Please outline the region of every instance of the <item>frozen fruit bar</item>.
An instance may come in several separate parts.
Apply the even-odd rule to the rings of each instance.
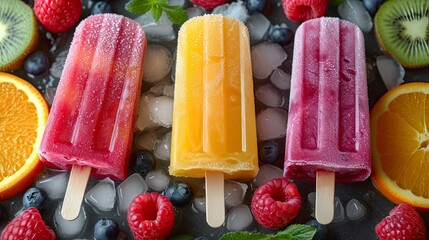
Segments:
[[[81,22],[77,28],[74,36],[50,113],[47,125],[39,152],[42,161],[48,166],[63,169],[70,169],[73,165],[91,167],[94,175],[110,177],[116,179],[125,179],[127,175],[128,161],[131,148],[135,118],[141,86],[143,60],[146,44],[145,34],[137,23],[127,18],[112,14],[102,14],[89,17]]]
[[[286,143],[285,162],[285,176],[292,179],[314,181],[317,171],[335,172],[335,182],[352,182],[365,180],[371,173],[369,130],[369,113],[367,87],[365,57],[364,37],[358,27],[349,22],[335,18],[321,18],[307,21],[300,26],[296,32],[295,39],[291,86]]]
[[[234,19],[217,15],[205,15],[207,16],[193,18],[185,23],[179,31],[176,72],[175,94],[171,149],[170,174],[177,176],[201,178],[205,176],[206,171],[222,172],[226,178],[242,179],[254,177],[258,170],[257,147],[253,87],[249,38],[248,30],[242,22]]]

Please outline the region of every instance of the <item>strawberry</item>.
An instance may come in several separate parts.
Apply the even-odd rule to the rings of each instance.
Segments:
[[[385,217],[381,222],[377,224],[375,228],[377,236],[382,240],[392,240],[396,239],[411,240],[423,240],[427,239],[427,230],[424,222],[422,218],[418,213],[412,206],[405,204],[400,204],[394,208],[389,212],[389,216]]]
[[[256,220],[263,226],[267,228],[274,229],[282,228],[291,222],[298,214],[301,207],[301,196],[296,185],[285,178],[277,178],[268,181],[256,190],[252,199],[251,206],[251,210]]]
[[[207,10],[211,10],[220,5],[225,4],[229,2],[229,0],[189,0],[194,4],[200,6]]]
[[[82,10],[82,5],[81,0],[35,0],[34,5],[34,11],[37,18],[44,28],[49,31],[54,33],[63,32],[69,29],[77,23],[80,17]]]
[[[324,15],[328,4],[328,0],[282,0],[282,4],[285,15],[291,20],[297,22],[303,22],[307,20],[320,17]]]
[[[173,227],[175,217],[173,207],[169,199],[166,197],[156,192],[151,192],[149,193],[141,194],[134,198],[128,210],[127,218],[129,226],[137,240],[153,240],[164,239],[169,234]]]
[[[15,239],[28,240],[34,239],[36,240],[40,239],[47,240],[52,240],[56,239],[54,231],[44,223],[40,214],[37,208],[29,208],[24,210],[21,214],[11,221],[5,228],[1,234],[1,240]]]

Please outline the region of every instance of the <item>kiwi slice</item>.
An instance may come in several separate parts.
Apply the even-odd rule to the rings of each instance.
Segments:
[[[429,0],[389,0],[382,4],[375,17],[375,31],[377,39],[383,49],[405,67],[410,68],[424,67],[429,65]]]
[[[1,1],[0,8],[0,71],[10,71],[18,69],[21,65],[26,56],[34,50],[37,44],[38,36],[37,21],[31,7],[19,0],[9,0],[5,1]]]

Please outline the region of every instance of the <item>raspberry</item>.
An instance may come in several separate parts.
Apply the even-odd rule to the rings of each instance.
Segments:
[[[427,230],[424,222],[422,218],[418,213],[412,206],[405,204],[400,204],[394,208],[389,212],[389,216],[386,217],[379,223],[375,226],[376,233],[381,240],[392,240],[396,239],[411,240],[423,240],[427,239]]]
[[[80,17],[82,10],[82,4],[80,0],[35,0],[34,7],[34,11],[37,18],[44,28],[49,31],[54,33],[63,32],[69,29],[76,24]]]
[[[298,214],[301,207],[301,196],[296,185],[285,178],[277,178],[266,182],[265,184],[261,186],[255,191],[251,204],[251,210],[256,220],[263,226],[267,228],[274,229],[282,228],[291,222]]]
[[[303,22],[310,19],[320,17],[324,15],[328,4],[328,0],[282,0],[282,4],[285,15],[291,20],[297,22]]]
[[[28,208],[22,212],[19,216],[12,220],[5,228],[1,234],[1,239],[37,239],[52,240],[56,239],[54,231],[50,227],[46,226],[39,212],[36,208]]]
[[[229,0],[189,0],[194,4],[200,6],[207,10],[211,10],[218,6],[229,2]]]
[[[137,240],[153,240],[164,239],[169,234],[173,227],[175,217],[173,207],[169,199],[161,194],[154,192],[141,194],[133,200],[128,210],[127,217],[129,226]]]

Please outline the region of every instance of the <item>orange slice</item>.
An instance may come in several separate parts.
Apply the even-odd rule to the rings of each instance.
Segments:
[[[371,111],[371,140],[373,169],[371,178],[374,184],[383,195],[396,204],[403,203],[411,204],[421,210],[429,211],[429,83],[408,83],[395,88],[387,92],[375,105]]]
[[[0,72],[0,200],[11,197],[21,192],[25,189],[32,183],[39,173],[43,166],[39,160],[38,155],[38,150],[46,123],[48,115],[48,107],[43,97],[38,90],[25,80],[10,74]]]

